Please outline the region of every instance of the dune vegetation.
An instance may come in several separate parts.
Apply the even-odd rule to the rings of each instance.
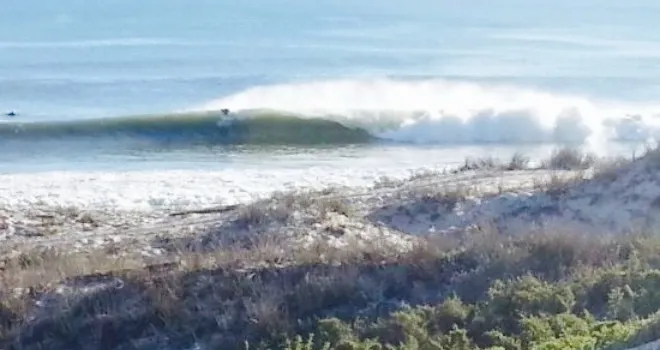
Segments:
[[[323,350],[556,349],[628,349],[660,338],[660,237],[656,232],[588,234],[568,228],[512,235],[484,228],[459,234],[418,236],[404,249],[392,249],[392,245],[373,240],[368,244],[337,246],[319,241],[311,245],[295,245],[272,234],[261,234],[201,250],[184,245],[166,261],[151,264],[100,251],[94,254],[70,253],[54,250],[29,251],[0,261],[0,349],[222,349]],[[281,205],[269,212],[262,202],[238,207],[233,226],[250,231],[269,222],[292,222],[297,214],[284,213]],[[319,206],[324,217],[359,215],[345,201],[315,203],[307,194],[304,207]],[[557,153],[574,160],[562,163],[582,168],[590,159]],[[519,168],[521,157],[507,167]],[[327,234],[342,235],[341,229]],[[297,200],[289,196],[291,208]],[[599,175],[611,173],[610,167]]]
[[[170,348],[187,349],[198,343],[204,349],[622,349],[660,337],[657,311],[660,307],[660,238],[638,235],[606,239],[580,236],[578,232],[563,232],[514,238],[489,234],[475,234],[466,239],[425,239],[407,253],[392,254],[374,247],[350,251],[320,246],[313,250],[291,250],[262,241],[249,249],[185,255],[177,263],[68,278],[68,286],[85,285],[87,289],[60,286],[57,292],[35,285],[25,287],[23,279],[40,272],[64,272],[68,262],[92,264],[96,261],[52,256],[35,257],[5,264],[0,305],[0,343],[4,349],[89,349]],[[108,260],[97,260],[99,271],[111,267]]]

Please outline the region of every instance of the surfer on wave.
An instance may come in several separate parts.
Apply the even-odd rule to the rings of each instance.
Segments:
[[[5,116],[10,117],[14,117],[18,115],[15,111],[10,111],[6,113],[5,112]]]
[[[233,117],[228,117],[230,118],[221,118],[221,120],[217,122],[217,126],[221,128],[227,127],[232,125],[235,120]],[[229,109],[222,109],[220,110],[223,115],[228,116],[230,112]]]

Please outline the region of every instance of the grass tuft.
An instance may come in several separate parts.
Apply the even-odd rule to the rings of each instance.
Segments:
[[[557,170],[585,170],[590,168],[595,165],[597,158],[591,154],[587,154],[576,148],[562,148],[554,151],[548,160],[543,163],[543,168]]]

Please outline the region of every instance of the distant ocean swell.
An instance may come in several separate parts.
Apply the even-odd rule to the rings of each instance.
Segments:
[[[256,87],[180,113],[98,119],[43,122],[17,122],[19,118],[6,120],[0,124],[0,140],[34,140],[53,139],[72,140],[78,138],[109,139],[136,139],[173,144],[254,145],[278,145],[349,144],[383,142],[438,144],[528,144],[571,143],[597,145],[611,141],[645,142],[660,136],[660,108],[650,105],[629,104],[599,101],[520,88],[438,80],[409,81],[385,79],[367,80],[340,80]],[[218,111],[227,107],[231,111],[228,116]]]

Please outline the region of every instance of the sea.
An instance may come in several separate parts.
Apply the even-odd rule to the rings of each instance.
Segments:
[[[518,151],[539,160],[557,147],[580,147],[604,156],[627,155],[655,140],[660,130],[660,3],[656,1],[572,0],[541,1],[505,0],[415,0],[408,2],[389,0],[277,0],[263,1],[193,0],[58,0],[2,0],[0,18],[0,206],[21,208],[39,204],[139,210],[168,210],[234,203],[285,190],[334,186],[367,186],[382,178],[403,178],[420,171],[437,170],[461,164],[468,157],[495,157],[505,159]]]

